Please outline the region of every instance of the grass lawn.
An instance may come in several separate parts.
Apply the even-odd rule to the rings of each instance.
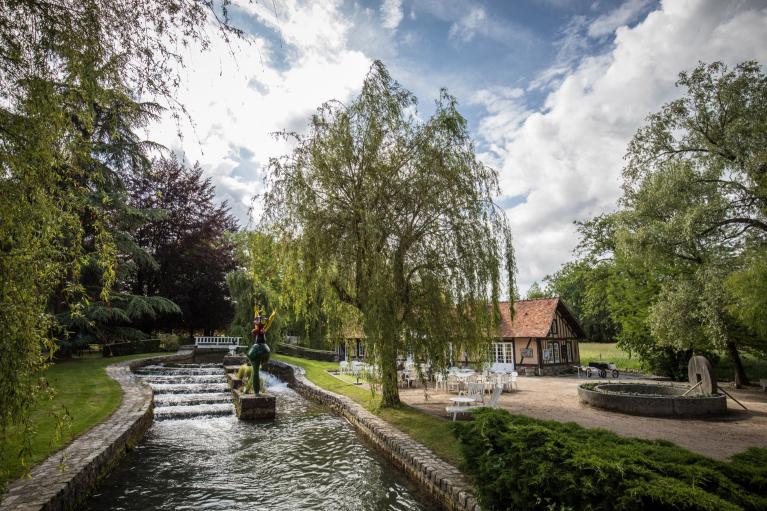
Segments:
[[[633,370],[637,371],[641,370],[641,361],[637,355],[631,356],[626,352],[618,348],[615,343],[580,343],[579,347],[581,362],[582,365],[588,365],[589,362],[611,362],[616,364],[620,370]]]
[[[109,416],[119,407],[122,397],[120,384],[108,377],[105,370],[106,366],[120,361],[168,354],[139,354],[107,358],[84,358],[58,362],[49,367],[44,375],[55,390],[55,396],[51,400],[43,399],[33,407],[30,417],[33,430],[31,458],[27,461],[32,466],[40,462],[69,442]],[[18,456],[21,444],[19,430],[11,426],[9,433],[10,440],[6,452],[0,452],[0,490],[8,481],[20,477],[24,471]],[[61,412],[66,408],[71,417],[71,427],[64,431],[61,439],[54,438],[57,420],[53,413]]]
[[[461,467],[463,459],[458,442],[451,430],[451,422],[425,413],[405,405],[397,409],[379,408],[380,398],[372,395],[371,391],[341,380],[329,374],[326,370],[338,370],[338,363],[317,361],[282,355],[272,355],[273,359],[293,364],[304,368],[308,379],[324,389],[347,396],[429,448],[441,458],[457,467]]]

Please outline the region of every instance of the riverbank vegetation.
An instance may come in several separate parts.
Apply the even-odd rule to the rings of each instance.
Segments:
[[[241,35],[228,22],[227,2],[141,0],[84,2],[46,2],[24,0],[0,3],[0,282],[0,449],[6,449],[10,431],[34,443],[28,417],[38,398],[44,403],[51,385],[44,377],[46,366],[54,356],[68,356],[91,344],[146,337],[158,320],[178,320],[183,311],[188,322],[201,320],[203,309],[185,308],[184,300],[197,288],[210,289],[209,282],[197,283],[189,279],[217,262],[205,247],[218,244],[221,232],[232,225],[223,221],[218,231],[199,221],[199,199],[214,195],[209,183],[192,174],[204,188],[177,189],[190,181],[178,175],[169,177],[187,208],[182,218],[196,222],[195,232],[170,231],[174,205],[167,202],[174,197],[156,195],[167,190],[156,186],[143,187],[168,166],[186,167],[176,161],[156,158],[164,148],[140,135],[167,109],[179,119],[186,113],[175,97],[184,63],[178,48],[194,44],[208,47],[211,26],[224,39]],[[180,271],[184,286],[167,289],[143,278],[152,269],[170,277]],[[227,307],[222,272],[232,268],[225,266],[216,279],[222,302]],[[147,225],[157,227],[148,240],[141,239]],[[216,307],[217,320],[227,322],[226,314]],[[144,203],[139,197],[150,200],[159,200],[162,204]],[[31,445],[21,446],[22,454],[31,450]]]

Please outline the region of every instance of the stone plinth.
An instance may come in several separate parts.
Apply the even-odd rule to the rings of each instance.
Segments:
[[[240,420],[274,420],[276,413],[276,399],[273,395],[262,393],[258,395],[252,394],[243,394],[240,389],[234,389],[232,392],[237,415]]]

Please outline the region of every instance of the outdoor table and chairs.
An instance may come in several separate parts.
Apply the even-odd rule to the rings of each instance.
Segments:
[[[494,386],[491,397],[487,404],[474,405],[470,404],[477,401],[471,396],[460,396],[450,398],[450,401],[457,404],[454,406],[450,406],[445,409],[447,413],[452,415],[452,420],[455,421],[458,414],[465,414],[480,408],[497,408],[499,399],[503,390],[500,386]]]

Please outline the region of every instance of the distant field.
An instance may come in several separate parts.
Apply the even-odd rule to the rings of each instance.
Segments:
[[[618,348],[615,343],[580,343],[581,364],[586,365],[590,362],[611,362],[616,364],[620,369],[638,371],[642,370],[641,361],[636,354],[631,358],[628,353]],[[756,383],[760,379],[767,379],[767,360],[757,358],[747,354],[742,354],[742,358],[748,377]],[[725,354],[721,354],[719,361],[715,364],[714,368],[718,381],[731,381],[734,377],[734,372],[730,361]]]
[[[619,369],[637,371],[641,370],[641,360],[635,355],[632,357],[626,352],[618,348],[615,343],[580,343],[579,346],[581,361],[582,365],[586,365],[590,362],[611,362],[616,364]]]

